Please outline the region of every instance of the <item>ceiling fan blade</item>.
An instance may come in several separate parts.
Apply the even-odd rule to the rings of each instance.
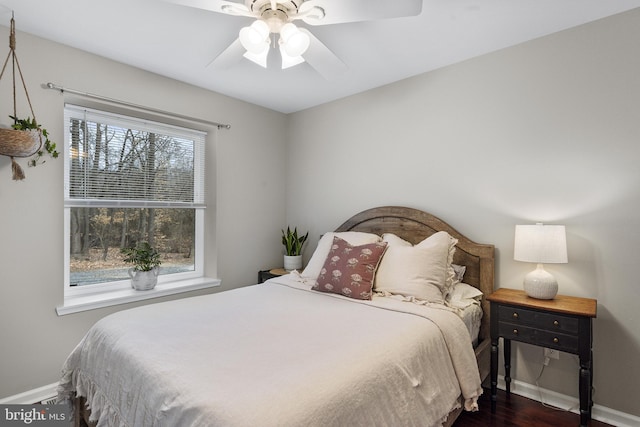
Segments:
[[[347,66],[325,45],[309,31],[304,28],[299,28],[299,30],[309,35],[310,39],[310,45],[306,52],[301,55],[305,60],[310,65],[327,80],[333,80],[342,74],[347,70]]]
[[[226,49],[210,62],[207,66],[213,65],[216,68],[221,69],[225,69],[230,67],[234,65],[242,59],[244,54],[246,51],[238,38],[233,43],[226,48]]]
[[[421,14],[423,0],[352,0],[348,1],[342,0],[307,0],[299,7],[298,19],[302,19],[306,23],[312,25],[324,25],[385,19],[409,16],[415,16]],[[316,13],[321,11],[325,13]]]
[[[245,4],[222,0],[164,0],[168,2],[189,7],[196,8],[221,13],[240,16],[254,16]]]

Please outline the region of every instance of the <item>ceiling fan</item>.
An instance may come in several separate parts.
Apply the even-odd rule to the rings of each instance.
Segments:
[[[238,38],[212,61],[212,65],[221,68],[228,68],[244,57],[266,68],[268,55],[271,47],[279,46],[283,69],[297,65],[306,61],[324,77],[330,80],[346,70],[346,65],[325,45],[308,30],[292,23],[299,20],[311,26],[337,24],[417,15],[421,13],[423,0],[242,0],[238,2],[223,0],[166,0],[176,4],[230,15],[255,18],[254,22],[240,30]],[[275,35],[279,35],[277,43]]]

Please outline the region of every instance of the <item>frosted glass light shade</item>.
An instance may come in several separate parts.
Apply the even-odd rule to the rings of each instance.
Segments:
[[[247,51],[257,55],[261,54],[266,49],[268,49],[269,44],[269,40],[268,40],[270,32],[268,25],[264,21],[256,20],[249,27],[244,27],[240,30],[239,37],[241,44]]]
[[[566,233],[564,225],[549,225],[537,224],[535,225],[516,225],[514,248],[514,259],[518,261],[537,263],[537,268],[533,271],[526,275],[523,283],[525,292],[531,297],[541,299],[553,299],[557,293],[558,287],[556,279],[548,272],[544,270],[543,263],[568,263],[566,240]]]
[[[306,52],[310,44],[310,37],[306,34],[298,29],[293,23],[287,23],[280,29],[280,42],[283,49],[289,57],[299,57]]]

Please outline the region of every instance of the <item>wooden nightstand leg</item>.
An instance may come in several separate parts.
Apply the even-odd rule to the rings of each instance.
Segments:
[[[498,363],[498,338],[492,338],[491,343],[491,363],[490,367],[491,399],[491,412],[495,413],[496,409],[497,397],[497,385]]]
[[[593,403],[592,398],[592,380],[593,376],[592,363],[592,351],[587,357],[580,357],[579,393],[580,407],[580,427],[587,426],[591,417],[591,412]]]
[[[505,377],[506,393],[508,397],[510,394],[510,389],[511,379],[510,375],[511,365],[511,339],[504,339],[504,359]]]

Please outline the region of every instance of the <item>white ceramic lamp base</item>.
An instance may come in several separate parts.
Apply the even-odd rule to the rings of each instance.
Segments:
[[[526,275],[524,279],[524,290],[530,297],[538,299],[544,299],[548,300],[552,299],[556,296],[558,289],[558,285],[555,277],[545,270],[542,264],[538,264],[536,269]]]

